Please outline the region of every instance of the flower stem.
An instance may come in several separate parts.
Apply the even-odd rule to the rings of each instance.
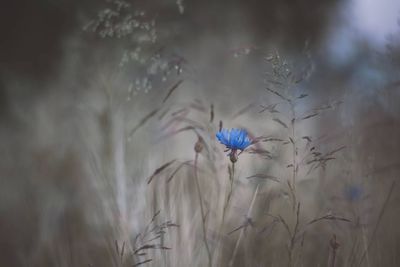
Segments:
[[[240,234],[235,246],[233,254],[229,263],[229,267],[233,266],[241,240],[243,236],[244,230],[247,227],[243,227],[241,230]],[[255,191],[253,194],[252,200],[249,207],[246,218],[251,218],[251,213],[257,196],[259,188],[259,186],[258,184]]]
[[[203,241],[205,245],[207,253],[208,259],[208,266],[211,267],[212,265],[212,260],[211,253],[207,240],[206,227],[205,222],[206,224],[206,218],[203,205],[203,201],[199,183],[198,179],[197,170],[198,154],[196,151],[195,155],[194,166],[194,175],[197,189],[199,202],[200,203],[201,217],[202,221]]]
[[[232,167],[229,172],[230,190],[229,188],[228,196],[225,202],[224,203],[221,222],[220,224],[218,233],[222,236],[223,235],[222,232],[225,221],[226,213],[230,200],[233,190],[234,172],[234,168],[235,164],[236,163],[232,162]],[[220,237],[218,241],[218,245],[217,247],[219,248],[221,240],[221,237]]]
[[[236,163],[232,162],[231,172],[229,172],[230,187],[226,201],[224,205],[222,216],[222,220],[221,227],[223,226],[226,214],[227,209],[230,202],[230,201],[233,191],[234,176],[235,172],[235,164]]]

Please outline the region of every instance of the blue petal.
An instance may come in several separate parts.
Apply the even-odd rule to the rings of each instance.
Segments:
[[[223,131],[218,132],[216,135],[217,138],[222,144],[227,145],[229,144],[229,134],[228,130],[224,129],[221,130]]]
[[[242,129],[236,129],[234,128],[230,130],[224,129],[223,129],[216,134],[217,139],[228,148],[231,149],[236,149],[243,150],[251,144],[251,143],[250,139],[249,139],[246,131]]]
[[[231,148],[235,146],[235,142],[237,135],[237,131],[235,129],[231,129],[230,131],[229,138],[229,144],[231,147]]]

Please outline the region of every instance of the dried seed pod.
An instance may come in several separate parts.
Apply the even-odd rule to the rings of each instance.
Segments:
[[[337,242],[336,237],[336,236],[334,233],[330,241],[330,247],[331,245],[332,249],[337,250],[340,246],[341,245]]]
[[[196,143],[195,144],[194,149],[196,153],[200,153],[203,150],[204,146],[204,141],[202,137],[198,136],[198,139]]]

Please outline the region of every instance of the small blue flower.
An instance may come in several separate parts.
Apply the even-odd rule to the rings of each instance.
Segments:
[[[252,143],[248,136],[246,130],[242,129],[236,129],[234,128],[230,130],[226,129],[221,129],[216,135],[217,139],[229,149],[231,149],[234,154],[236,150],[240,150],[242,151],[248,147]]]
[[[363,193],[363,191],[362,187],[355,185],[350,185],[345,188],[345,194],[346,198],[350,201],[354,201],[358,200],[362,197]]]

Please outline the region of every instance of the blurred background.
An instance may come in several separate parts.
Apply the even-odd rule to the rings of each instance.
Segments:
[[[79,1],[50,0],[4,2],[0,11],[0,237],[0,266],[334,266],[400,266],[400,218],[398,214],[400,161],[400,2],[395,0],[201,1],[195,0],[141,0]],[[322,154],[334,151],[336,157],[313,172],[299,171],[296,195],[301,207],[300,220],[292,209],[286,183],[290,176],[291,149],[285,142],[290,135],[299,143],[309,138]],[[215,137],[221,120],[226,128],[244,127],[252,137],[275,138],[283,140],[255,146],[258,150],[240,155],[233,174],[231,162]],[[304,95],[295,107],[297,114],[319,114],[301,123],[292,134],[287,134],[290,111],[280,97],[265,88],[293,97]],[[270,78],[278,62],[295,81],[289,88]],[[259,173],[268,173],[279,178],[279,182],[245,178]],[[199,139],[204,147],[195,161],[194,145]],[[330,215],[327,220],[308,227],[308,221]],[[288,236],[280,217],[285,219],[295,238]],[[225,203],[233,191],[225,217]],[[137,250],[147,244],[157,244],[150,248]],[[272,112],[270,107],[279,109],[279,114]],[[302,231],[296,232],[298,222]],[[302,159],[300,151],[295,158]]]

